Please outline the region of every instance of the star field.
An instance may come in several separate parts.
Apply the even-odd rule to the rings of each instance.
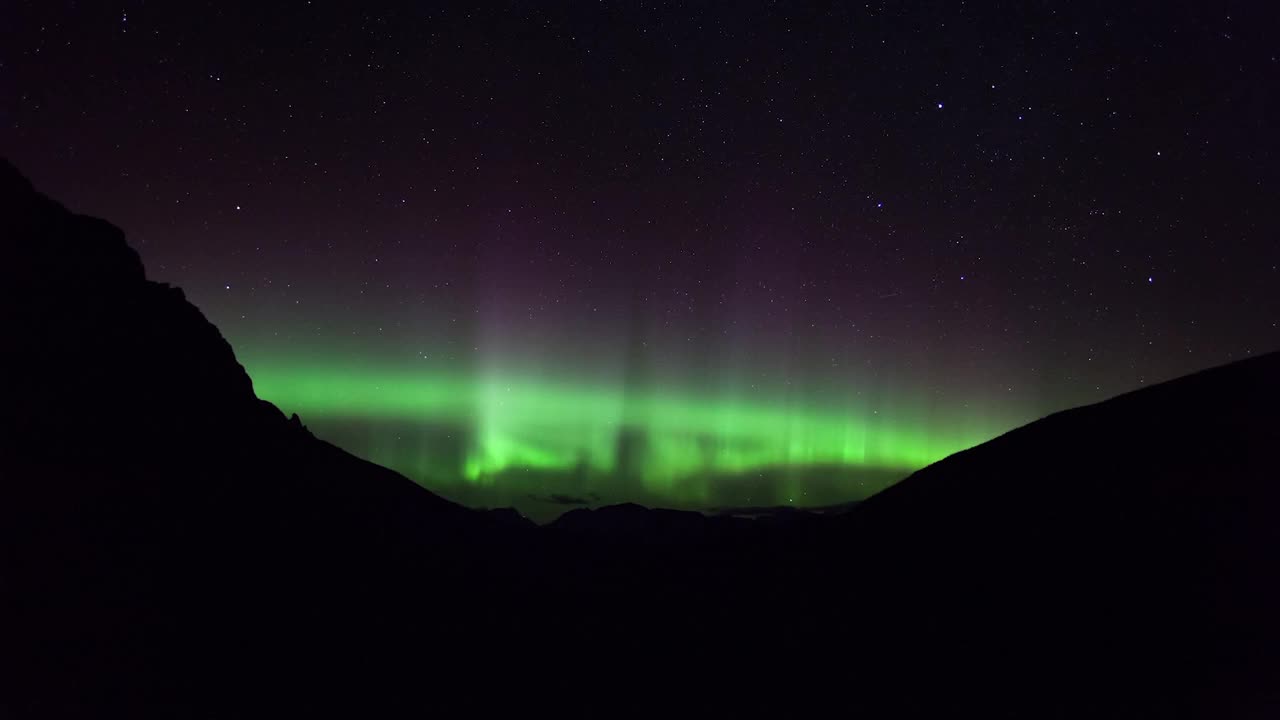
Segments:
[[[80,5],[11,2],[0,30],[0,129],[4,152],[39,185],[77,211],[105,217],[124,228],[154,279],[181,285],[235,347],[263,396],[302,416],[320,435],[477,504],[562,491],[681,505],[787,502],[814,485],[815,468],[901,473],[1047,413],[1280,346],[1276,15],[1266,4],[948,3],[905,8],[893,3],[742,3],[692,6],[640,3],[369,4],[315,2]],[[820,492],[825,503],[855,491],[838,483]],[[737,493],[745,473],[773,479]]]

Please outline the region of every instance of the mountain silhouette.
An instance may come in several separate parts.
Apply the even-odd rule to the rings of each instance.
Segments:
[[[201,717],[527,713],[580,716],[768,714],[1233,717],[1274,717],[1280,676],[1279,493],[1273,453],[1280,444],[1280,353],[1260,356],[1048,417],[943,460],[843,512],[752,512],[754,519],[622,506],[574,510],[540,528],[511,512],[466,509],[310,435],[301,421],[260,400],[227,342],[178,289],[147,280],[138,256],[114,225],[70,212],[39,193],[9,164],[0,162],[6,389],[0,470],[0,717]]]
[[[308,592],[321,599],[313,609],[367,602],[358,594],[379,591],[395,597],[397,585],[412,573],[460,560],[428,551],[442,542],[479,547],[490,527],[500,534],[533,527],[506,514],[477,512],[448,502],[392,471],[370,464],[312,436],[300,422],[255,396],[250,379],[226,341],[178,289],[147,280],[141,263],[119,229],[101,220],[72,213],[36,191],[10,164],[0,164],[0,221],[3,225],[7,378],[0,526],[6,586],[22,592],[8,596],[3,621],[11,632],[2,670],[12,688],[44,691],[19,705],[17,691],[0,693],[0,708],[15,716],[96,714],[119,692],[143,692],[120,706],[161,707],[183,703],[182,678],[167,678],[167,654],[182,655],[175,642],[203,644],[212,658],[238,628],[265,624],[304,635],[307,622],[295,617],[282,624],[288,602]],[[287,655],[307,647],[306,637],[297,637]]]
[[[864,596],[864,608],[912,625],[911,635],[930,637],[939,664],[967,662],[997,672],[1031,698],[1062,692],[1062,677],[1070,677],[1077,693],[1137,697],[1171,717],[1194,707],[1211,716],[1253,715],[1260,707],[1275,708],[1280,662],[1280,573],[1272,559],[1280,544],[1280,486],[1271,449],[1280,446],[1280,354],[1271,354],[1204,371],[1088,406],[1060,412],[935,463],[862,503],[845,520],[845,538],[891,548],[865,564],[866,573],[895,580],[893,589]],[[993,658],[1026,660],[1011,669]]]

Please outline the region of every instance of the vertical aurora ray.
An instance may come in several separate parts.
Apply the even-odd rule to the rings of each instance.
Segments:
[[[644,387],[516,372],[489,364],[470,374],[358,368],[289,362],[262,362],[249,366],[259,395],[290,412],[298,412],[317,434],[371,460],[399,470],[438,493],[475,506],[514,505],[537,517],[560,510],[536,507],[545,497],[558,496],[599,503],[630,501],[674,507],[707,508],[728,506],[821,505],[859,499],[935,460],[989,438],[1009,426],[929,413],[922,403],[903,402],[889,408],[807,401],[797,395],[778,397],[714,387],[704,392],[653,382]]]

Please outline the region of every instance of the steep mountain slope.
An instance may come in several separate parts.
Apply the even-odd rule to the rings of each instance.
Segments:
[[[5,653],[0,654],[0,715],[97,713],[114,702],[158,707],[183,700],[181,690],[205,660],[216,664],[243,652],[231,646],[267,629],[294,636],[277,646],[287,657],[304,651],[322,616],[345,606],[365,616],[390,602],[409,580],[424,586],[455,576],[454,565],[468,564],[467,577],[484,575],[485,545],[533,526],[451,504],[392,472],[322,442],[253,393],[251,381],[220,334],[177,289],[146,280],[141,263],[118,229],[101,220],[73,214],[35,191],[13,167],[0,162],[0,255],[3,259],[6,388],[0,470],[0,545]],[[434,552],[446,540],[465,554]]]

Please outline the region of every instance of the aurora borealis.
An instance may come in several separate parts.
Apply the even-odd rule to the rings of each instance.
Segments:
[[[442,493],[477,505],[513,504],[535,514],[547,512],[544,503],[643,501],[668,506],[700,508],[785,505],[815,506],[859,499],[937,458],[989,438],[998,427],[958,425],[955,418],[930,424],[911,409],[755,399],[751,395],[677,392],[661,387],[599,386],[506,373],[466,377],[445,377],[408,371],[358,372],[353,369],[290,364],[252,368],[258,394],[304,416],[317,432],[377,462],[399,470]]]
[[[0,124],[6,154],[52,197],[121,226],[154,280],[179,285],[231,344],[259,393],[326,439],[468,505],[513,505],[542,519],[572,505],[627,501],[690,508],[831,504],[858,499],[928,463],[1044,415],[1280,346],[1280,253],[1274,208],[1280,121],[1267,95],[1278,65],[1260,8],[1112,3],[1033,4],[601,3],[264,3],[229,0],[193,13],[185,4],[8,3],[0,30]]]

